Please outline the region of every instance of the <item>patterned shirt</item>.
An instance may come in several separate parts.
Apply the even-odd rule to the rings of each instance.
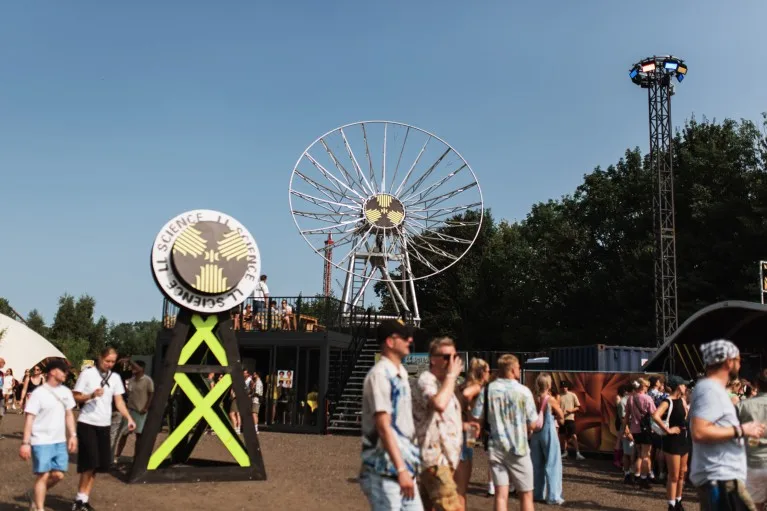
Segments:
[[[426,371],[418,378],[413,401],[413,413],[415,422],[416,434],[421,450],[421,454],[424,467],[446,465],[455,470],[459,462],[462,443],[462,420],[460,402],[453,392],[446,408],[442,413],[436,412],[430,404],[430,400],[439,392],[441,385],[433,373]]]
[[[420,452],[415,443],[415,428],[413,422],[411,390],[407,370],[400,363],[399,367],[386,357],[381,357],[380,361],[373,366],[365,378],[363,388],[362,431],[362,459],[363,467],[378,474],[396,478],[398,473],[380,439],[375,424],[375,414],[381,412],[389,414],[391,418],[391,426],[394,431],[397,444],[406,467],[412,475],[416,475],[420,468]]]
[[[491,432],[489,444],[490,449],[498,450],[518,456],[524,456],[529,453],[528,436],[528,425],[534,424],[537,419],[537,411],[531,391],[515,380],[499,378],[488,385],[488,421],[490,425]],[[481,419],[484,411],[485,391],[479,394],[472,414],[476,419]]]

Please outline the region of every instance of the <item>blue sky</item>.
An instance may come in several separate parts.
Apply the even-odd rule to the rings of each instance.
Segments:
[[[36,306],[50,322],[60,295],[88,293],[97,298],[97,312],[115,321],[143,320],[160,314],[161,299],[149,271],[149,251],[156,232],[176,213],[195,208],[220,209],[242,221],[257,238],[273,295],[313,294],[321,289],[322,261],[299,236],[288,209],[288,183],[295,160],[317,136],[342,124],[367,119],[389,119],[413,124],[445,138],[472,164],[483,190],[485,202],[497,218],[522,219],[533,203],[571,192],[594,166],[614,163],[628,147],[648,147],[646,96],[627,77],[629,65],[647,55],[671,53],[686,59],[691,70],[673,100],[674,125],[692,117],[757,119],[767,107],[764,26],[767,4],[761,0],[721,1],[454,2],[418,1],[365,2],[340,0],[277,2],[236,1],[80,2],[3,2],[0,12],[0,199],[3,244],[0,253],[0,293],[24,314]]]

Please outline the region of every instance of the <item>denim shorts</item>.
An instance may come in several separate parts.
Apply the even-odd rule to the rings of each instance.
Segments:
[[[69,455],[66,442],[52,444],[35,445],[31,446],[32,456],[33,473],[37,474],[41,474],[53,471],[67,472],[69,460]]]
[[[363,469],[360,475],[359,479],[361,487],[368,500],[371,511],[389,511],[393,510],[404,511],[423,511],[423,506],[417,485],[415,489],[415,495],[413,499],[405,499],[401,494],[400,487],[397,479],[380,475],[367,470]]]

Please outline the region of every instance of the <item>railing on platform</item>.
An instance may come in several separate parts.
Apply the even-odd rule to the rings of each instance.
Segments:
[[[240,331],[293,331],[320,332],[330,330],[352,333],[365,309],[358,307],[344,307],[341,301],[333,297],[304,297],[300,295],[296,297],[269,296],[269,304],[251,297],[242,304],[230,311],[234,329]],[[179,308],[176,304],[166,298],[163,302],[162,318],[164,328],[169,329],[174,327]]]

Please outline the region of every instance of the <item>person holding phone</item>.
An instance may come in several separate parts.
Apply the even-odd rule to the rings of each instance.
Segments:
[[[457,378],[463,370],[463,363],[456,351],[454,341],[448,337],[441,337],[432,341],[429,348],[429,370],[422,373],[417,381],[413,402],[413,413],[416,430],[416,437],[421,448],[423,467],[421,474],[421,494],[425,509],[446,510],[464,510],[463,502],[458,493],[454,477],[460,458],[463,439],[463,425],[460,402],[455,392]]]
[[[92,511],[89,500],[95,481],[96,473],[108,471],[112,461],[110,438],[112,407],[112,402],[128,424],[128,431],[135,431],[136,425],[128,410],[123,397],[125,390],[121,377],[112,370],[118,357],[115,348],[107,347],[101,353],[95,366],[84,369],[78,378],[73,392],[75,401],[82,406],[77,423],[77,434],[79,441],[77,468],[80,478],[77,494],[71,511]]]

